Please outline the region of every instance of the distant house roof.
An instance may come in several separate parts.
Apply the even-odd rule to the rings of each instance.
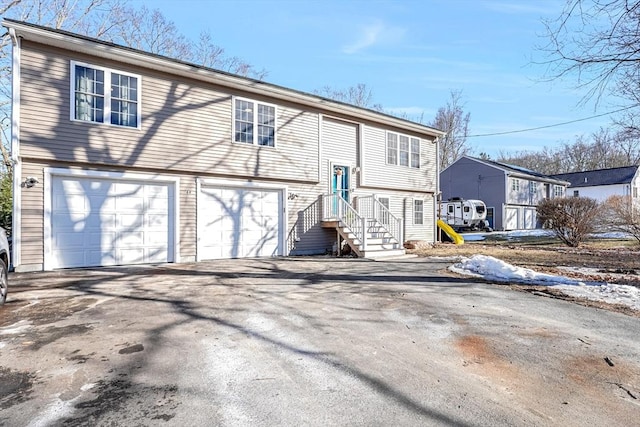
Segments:
[[[638,166],[632,166],[616,168],[603,169],[588,171],[551,175],[552,177],[570,182],[570,187],[586,187],[610,185],[623,184],[631,183],[638,170]]]
[[[520,166],[512,165],[491,160],[482,159],[469,156],[463,156],[469,159],[497,168],[511,175],[515,175],[524,178],[535,179],[539,181],[545,181],[560,185],[568,185],[568,181],[556,177],[543,174]]]

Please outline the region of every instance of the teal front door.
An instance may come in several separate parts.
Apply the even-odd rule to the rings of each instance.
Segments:
[[[350,180],[349,173],[349,166],[344,166],[334,165],[333,167],[331,185],[331,194],[337,194],[343,199],[347,202],[350,202],[350,191],[349,184]]]

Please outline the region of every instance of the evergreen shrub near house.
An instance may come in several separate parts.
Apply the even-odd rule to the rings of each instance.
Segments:
[[[13,201],[12,196],[12,177],[10,173],[4,172],[0,177],[0,226],[5,229],[9,236],[11,235],[12,221],[12,205]]]
[[[594,232],[600,219],[599,216],[601,208],[595,199],[584,197],[566,197],[564,198],[558,198],[546,199],[539,203],[537,208],[538,214],[538,218],[544,223],[545,227],[551,229],[558,238],[569,247],[577,247],[586,239],[589,234]]]

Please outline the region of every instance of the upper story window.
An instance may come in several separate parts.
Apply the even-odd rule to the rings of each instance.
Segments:
[[[413,201],[414,207],[413,211],[414,215],[414,224],[416,225],[420,225],[424,224],[424,201],[420,199],[417,199]]]
[[[554,185],[554,197],[564,197],[565,191],[564,193],[565,188],[562,186],[558,185]]]
[[[520,191],[520,180],[516,178],[512,178],[511,181],[511,190],[514,191]]]
[[[233,141],[239,143],[244,143],[254,145],[275,147],[276,123],[276,110],[275,106],[238,98],[234,98],[234,131]]]
[[[75,120],[111,124],[119,126],[132,127],[140,127],[140,76],[72,61],[71,66],[71,84],[72,92],[71,119]]]
[[[537,194],[538,183],[534,181],[530,181],[529,184],[529,193],[533,195]]]
[[[397,165],[415,168],[420,168],[420,139],[407,136],[391,132],[387,132],[387,164]]]

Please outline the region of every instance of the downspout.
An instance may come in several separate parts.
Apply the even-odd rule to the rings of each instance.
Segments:
[[[502,209],[501,228],[504,232],[505,229],[506,213],[506,208],[509,203],[509,195],[510,181],[509,179],[510,177],[507,171],[504,172],[505,180],[504,178],[505,188],[504,201],[502,205]]]
[[[440,212],[439,204],[441,199],[440,178],[440,136],[435,138],[436,150],[436,190],[434,200],[434,219],[436,219],[433,224],[434,232],[433,230],[434,242],[435,243],[440,241],[439,230],[437,224],[437,220],[439,216]],[[443,137],[447,134],[443,135]]]
[[[20,75],[21,45],[20,40],[17,36],[14,28],[9,28],[9,33],[12,44],[12,92],[11,127],[11,159],[13,166],[13,198],[12,221],[12,263],[14,269],[21,264],[21,186],[20,184],[22,172],[19,149],[20,113]]]

